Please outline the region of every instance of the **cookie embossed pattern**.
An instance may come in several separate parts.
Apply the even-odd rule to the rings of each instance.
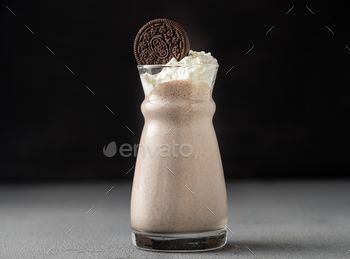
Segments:
[[[155,19],[145,24],[138,32],[134,42],[134,54],[138,64],[165,64],[173,58],[180,60],[189,54],[190,46],[189,41],[185,31],[180,24],[172,20],[159,18],[161,19]]]

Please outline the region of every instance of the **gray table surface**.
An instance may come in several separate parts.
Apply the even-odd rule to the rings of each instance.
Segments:
[[[157,253],[138,250],[131,245],[129,223],[129,208],[131,183],[63,184],[11,185],[0,185],[0,258],[169,258],[256,258],[350,258],[350,187],[350,182],[277,182],[269,183],[247,182],[234,182],[228,184],[229,211],[230,217],[229,226],[233,233],[229,233],[228,243],[224,249],[211,252],[190,254]]]

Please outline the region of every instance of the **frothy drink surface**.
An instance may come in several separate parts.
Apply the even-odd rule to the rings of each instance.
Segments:
[[[140,143],[133,184],[131,208],[131,227],[136,230],[157,233],[175,233],[198,232],[220,229],[227,225],[227,212],[226,191],[220,155],[216,137],[212,122],[212,118],[215,111],[215,104],[211,97],[211,88],[205,83],[196,83],[189,80],[173,80],[156,86],[146,97],[141,107],[145,119],[145,123]]]

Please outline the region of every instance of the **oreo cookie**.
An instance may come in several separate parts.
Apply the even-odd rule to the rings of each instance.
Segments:
[[[137,63],[142,65],[151,64],[165,64],[173,58],[180,60],[189,54],[190,46],[188,37],[182,26],[177,22],[167,19],[160,18],[152,20],[145,24],[138,32],[134,42],[134,53]]]

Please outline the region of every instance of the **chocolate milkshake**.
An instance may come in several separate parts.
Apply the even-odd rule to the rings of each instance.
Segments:
[[[134,51],[145,96],[141,109],[145,119],[145,123],[140,141],[133,184],[131,202],[131,223],[133,244],[140,249],[170,251],[199,251],[216,249],[225,245],[227,237],[227,204],[225,183],[218,144],[212,121],[215,110],[215,104],[212,98],[212,92],[218,67],[217,60],[210,53],[191,51],[186,33],[178,23],[167,19],[155,19],[145,24],[137,34],[134,44]]]
[[[132,194],[131,209],[131,225],[136,233],[147,233],[152,236],[159,234],[171,237],[173,235],[200,235],[204,234],[224,236],[217,246],[221,246],[225,243],[227,220],[227,208],[225,184],[219,150],[212,120],[215,110],[215,104],[212,98],[212,89],[218,65],[214,62],[206,64],[182,64],[164,66],[159,74],[151,75],[152,69],[157,71],[158,66],[139,66],[141,77],[146,95],[141,107],[145,120],[145,124],[141,138],[135,171]],[[190,58],[198,62],[208,58],[208,54],[191,53]],[[163,147],[168,147],[168,153],[164,152]]]
[[[136,166],[133,188],[131,214],[131,224],[134,229],[154,233],[174,233],[199,232],[217,230],[225,227],[227,223],[226,193],[219,151],[215,133],[211,120],[215,110],[215,105],[211,98],[210,87],[204,83],[200,84],[193,83],[188,80],[175,80],[157,85],[142,104],[142,111],[146,121],[140,143],[140,149]],[[158,152],[149,152],[152,147],[159,148],[163,145],[174,145],[175,142],[180,147],[188,144],[186,150],[164,157]]]

